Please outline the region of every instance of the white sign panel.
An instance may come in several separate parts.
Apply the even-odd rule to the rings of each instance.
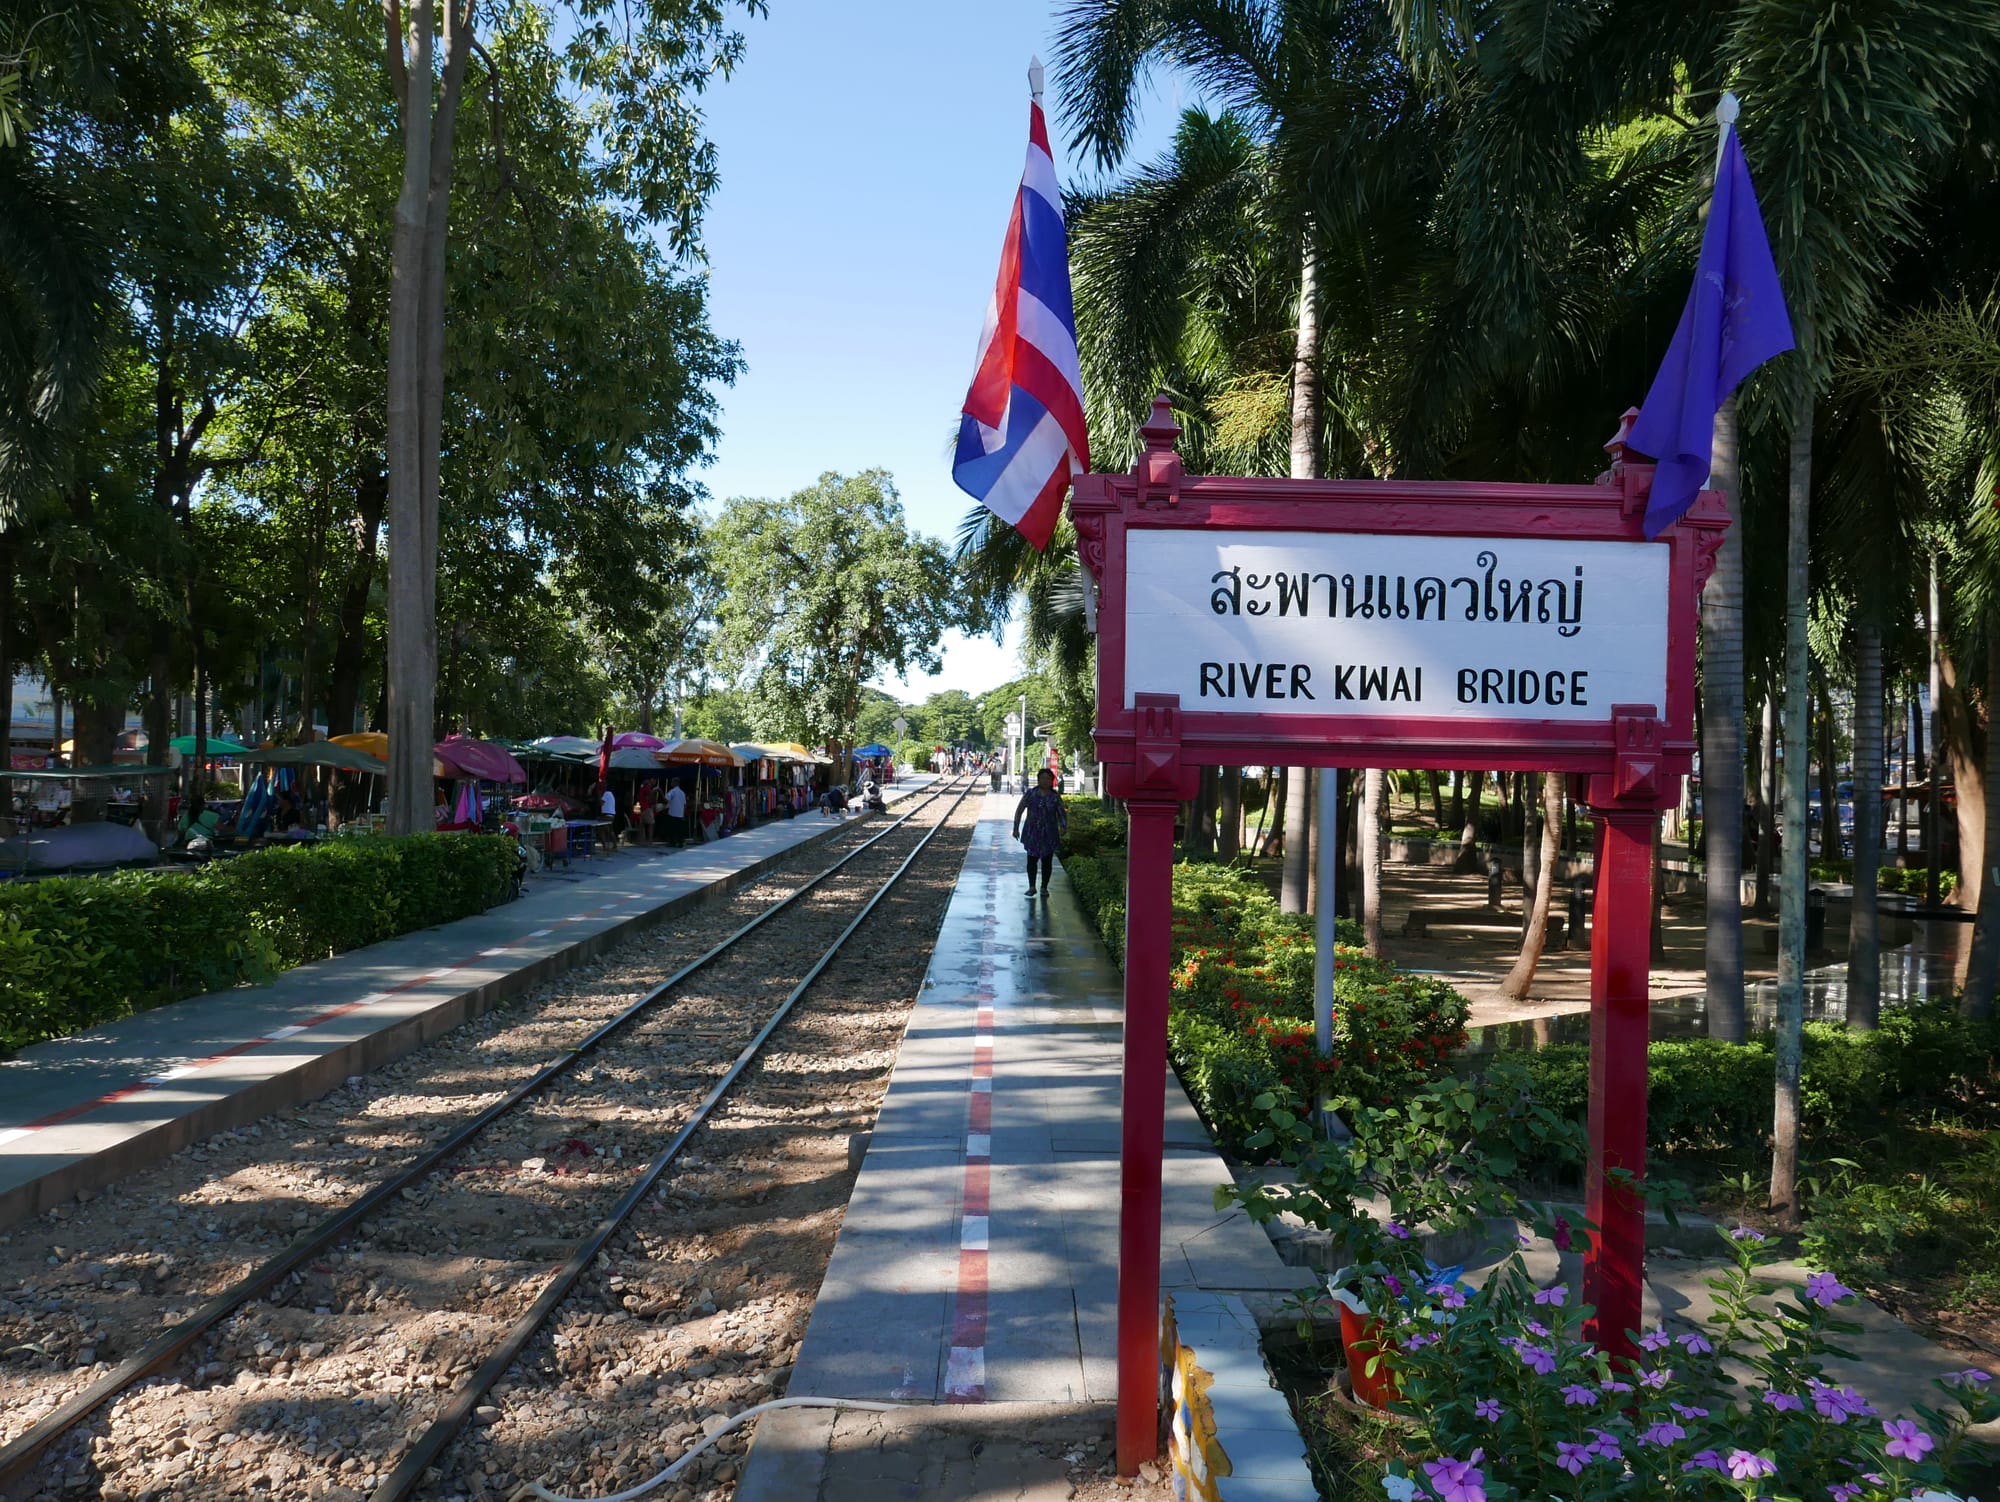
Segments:
[[[1182,711],[1295,715],[1604,721],[1615,703],[1666,706],[1669,547],[1661,543],[1135,528],[1127,533],[1126,704],[1139,692],[1178,693]]]

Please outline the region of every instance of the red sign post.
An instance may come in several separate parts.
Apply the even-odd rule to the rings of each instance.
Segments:
[[[1626,461],[1615,439],[1613,469],[1590,485],[1250,479],[1185,475],[1173,445],[1180,432],[1162,396],[1141,431],[1147,445],[1130,474],[1079,476],[1070,505],[1084,563],[1100,590],[1096,742],[1110,794],[1127,802],[1130,818],[1120,1236],[1118,1464],[1126,1475],[1157,1453],[1161,1176],[1175,818],[1206,765],[1476,768],[1569,773],[1580,779],[1596,830],[1587,1214],[1599,1229],[1584,1270],[1594,1340],[1617,1351],[1640,1320],[1644,1203],[1620,1175],[1644,1173],[1653,836],[1659,814],[1692,763],[1696,605],[1728,520],[1720,496],[1708,492],[1679,524],[1649,543],[1641,527],[1653,467]]]

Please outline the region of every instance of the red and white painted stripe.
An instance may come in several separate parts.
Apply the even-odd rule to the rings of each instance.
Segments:
[[[993,1073],[996,1024],[994,1007],[992,947],[990,943],[982,946],[979,990],[967,998],[976,1004],[966,1123],[964,1180],[960,1221],[957,1279],[945,1379],[945,1401],[961,1405],[986,1401],[986,1349],[988,1316],[991,1201]],[[984,915],[989,935],[997,923],[991,894]]]

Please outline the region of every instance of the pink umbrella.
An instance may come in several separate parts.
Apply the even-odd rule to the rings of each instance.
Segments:
[[[468,775],[503,783],[527,783],[528,779],[522,766],[505,748],[471,737],[453,736],[437,744],[433,750],[438,759]]]
[[[635,748],[657,750],[668,744],[665,740],[650,734],[638,731],[628,731],[616,735],[611,742],[614,749]]]

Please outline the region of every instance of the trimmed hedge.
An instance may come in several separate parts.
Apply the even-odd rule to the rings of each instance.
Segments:
[[[1467,1004],[1452,987],[1433,978],[1409,975],[1365,953],[1359,926],[1345,919],[1336,924],[1335,1052],[1321,1060],[1314,1044],[1312,1016],[1316,949],[1310,920],[1284,914],[1254,872],[1221,864],[1181,863],[1173,871],[1173,963],[1168,1048],[1183,1085],[1220,1142],[1236,1150],[1266,1123],[1253,1104],[1258,1096],[1280,1085],[1299,1098],[1351,1096],[1371,1105],[1385,1104],[1444,1071],[1449,1053],[1463,1043]],[[1088,798],[1071,798],[1063,863],[1083,908],[1122,967],[1126,907],[1124,818]]]
[[[1802,1122],[1808,1136],[1823,1145],[1854,1144],[1882,1131],[1898,1117],[1927,1107],[1960,1108],[1991,1093],[2000,1082],[2000,1023],[1965,1019],[1948,999],[1887,1010],[1875,1032],[1856,1032],[1836,1024],[1813,1022],[1804,1027],[1801,1091]],[[1767,1033],[1740,1045],[1709,1039],[1656,1040],[1649,1045],[1648,1132],[1650,1147],[1662,1152],[1724,1150],[1767,1142],[1773,1126],[1773,1044]],[[1573,1120],[1585,1120],[1588,1097],[1588,1048],[1582,1045],[1556,1045],[1506,1054],[1528,1070],[1537,1100]]]
[[[254,851],[200,868],[66,877],[0,886],[0,1055],[191,995],[261,980],[299,964],[484,911],[507,895],[515,861],[512,841],[495,835],[421,834]]]

